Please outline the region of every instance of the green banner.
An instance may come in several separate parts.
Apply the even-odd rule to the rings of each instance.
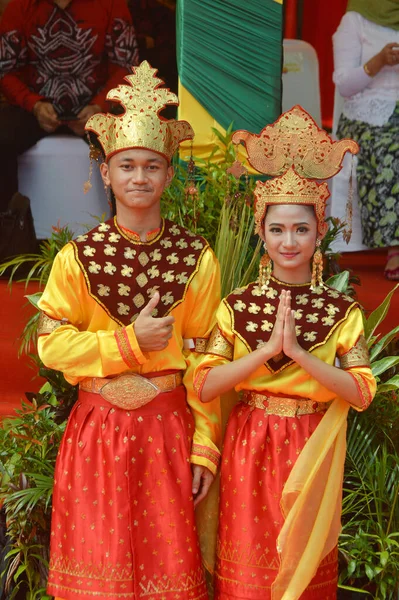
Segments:
[[[283,12],[282,4],[273,0],[179,0],[177,6],[177,58],[180,82],[221,126],[227,128],[232,121],[234,130],[243,128],[257,133],[267,124],[273,122],[281,112],[281,91]]]

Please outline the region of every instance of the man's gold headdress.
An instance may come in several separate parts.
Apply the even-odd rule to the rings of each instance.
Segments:
[[[168,105],[178,105],[178,97],[168,89],[159,87],[165,83],[156,76],[157,69],[151,67],[147,61],[143,61],[139,66],[133,68],[133,74],[124,78],[128,85],[122,84],[108,92],[107,99],[115,101],[121,104],[126,111],[120,115],[106,114],[100,113],[93,116],[86,123],[86,129],[95,133],[102,147],[107,161],[116,153],[126,149],[141,148],[151,150],[164,156],[169,162],[181,142],[194,137],[194,132],[190,124],[186,121],[168,120],[158,114]]]
[[[255,191],[255,213],[256,233],[260,232],[268,205],[291,203],[314,205],[320,234],[324,234],[326,227],[324,221],[326,202],[329,196],[327,183],[319,184],[314,180],[325,180],[335,175],[341,168],[344,155],[348,150],[354,154],[359,150],[357,143],[349,139],[334,142],[327,133],[319,128],[311,116],[301,107],[297,105],[279,117],[275,123],[267,126],[257,135],[244,130],[239,130],[234,133],[232,139],[235,144],[243,142],[247,151],[249,164],[261,173],[274,176],[274,179],[264,182],[258,182]]]

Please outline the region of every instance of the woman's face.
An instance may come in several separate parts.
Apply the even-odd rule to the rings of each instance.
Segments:
[[[313,207],[309,206],[290,204],[268,206],[266,214],[264,228],[264,240],[266,244],[268,253],[274,264],[273,273],[277,279],[291,283],[304,283],[310,280],[311,269],[310,262],[315,250],[317,234],[317,222]]]

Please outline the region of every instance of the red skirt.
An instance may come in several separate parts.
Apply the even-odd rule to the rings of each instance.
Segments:
[[[266,414],[264,410],[239,403],[230,416],[225,436],[221,472],[220,518],[218,535],[216,575],[216,599],[221,600],[246,599],[251,600],[271,600],[271,587],[279,570],[279,557],[276,546],[276,541],[284,520],[280,508],[282,489],[300,452],[322,418],[323,412],[295,417],[284,417]],[[304,600],[332,600],[336,598],[338,572],[336,548],[322,562],[309,586],[300,598]]]
[[[69,600],[94,598],[98,600],[132,599],[161,600],[193,600],[207,597],[195,522],[191,485],[190,451],[194,429],[193,417],[185,399],[185,388],[181,386],[172,392],[161,394],[146,406],[131,412],[114,407],[97,395],[81,391],[68,421],[57,459],[54,491],[48,593]]]

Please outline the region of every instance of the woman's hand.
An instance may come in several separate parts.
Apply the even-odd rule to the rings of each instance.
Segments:
[[[280,354],[283,350],[283,340],[285,316],[287,308],[291,306],[291,294],[289,290],[282,290],[276,316],[276,320],[270,337],[269,341],[266,343],[261,348],[268,357],[268,359]]]
[[[365,64],[366,73],[373,77],[378,74],[381,69],[386,66],[395,66],[399,64],[399,45],[395,42],[386,44],[382,50]]]
[[[286,355],[287,356],[296,361],[296,357],[302,352],[303,352],[303,348],[299,345],[296,333],[295,320],[295,311],[291,309],[291,298],[289,297],[287,301],[284,317],[283,342],[283,350]]]

